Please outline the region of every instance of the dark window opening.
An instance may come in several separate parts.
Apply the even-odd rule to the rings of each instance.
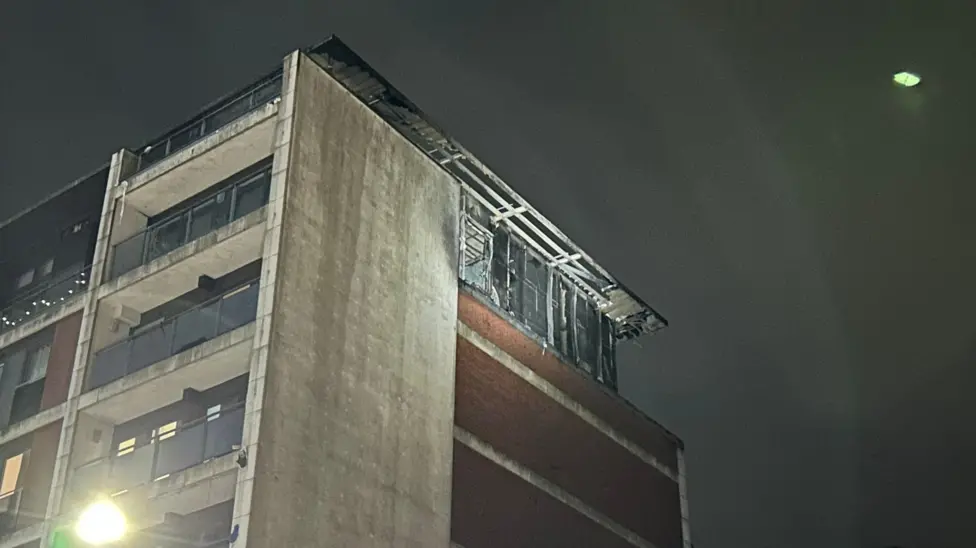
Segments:
[[[497,227],[490,231],[480,223],[478,214],[468,211],[464,218],[460,277],[465,284],[488,297],[489,301],[509,314],[529,332],[556,351],[568,362],[577,366],[608,387],[616,389],[615,344],[616,338],[612,322],[602,314],[594,302],[581,290],[557,272],[507,230]]]
[[[29,384],[19,386],[16,390],[14,394],[10,415],[10,424],[22,421],[36,414],[40,411],[41,402],[44,386],[44,380],[42,379]]]

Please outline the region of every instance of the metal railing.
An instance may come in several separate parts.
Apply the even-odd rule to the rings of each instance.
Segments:
[[[42,314],[46,311],[86,291],[89,284],[91,264],[80,269],[63,274],[21,296],[16,297],[14,301],[0,311],[0,333],[7,331]]]
[[[106,457],[87,463],[74,470],[71,484],[73,493],[80,498],[96,494],[112,495],[122,491],[163,479],[173,474],[235,451],[241,445],[244,416],[244,404],[240,403],[218,413],[192,421],[178,427],[173,435],[160,437],[125,454]]]
[[[189,122],[181,126],[156,142],[144,148],[137,153],[137,162],[136,173],[142,171],[195,142],[205,136],[210,134],[279,97],[281,92],[281,73],[278,72],[257,82],[240,93],[220,102],[209,108]]]
[[[180,314],[165,320],[97,352],[94,357],[88,381],[88,390],[99,387],[224,334],[254,321],[256,317],[259,282],[254,281],[194,307]]]
[[[111,263],[106,280],[113,279],[166,254],[253,212],[267,204],[269,196],[271,165],[246,177],[229,187],[209,195],[117,244],[113,247]]]

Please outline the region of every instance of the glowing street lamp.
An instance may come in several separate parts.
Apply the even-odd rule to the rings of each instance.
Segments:
[[[126,533],[126,518],[120,509],[114,504],[107,500],[93,502],[78,517],[74,530],[78,538],[89,545],[100,546],[119,541]]]
[[[921,81],[920,76],[911,72],[903,71],[895,74],[893,77],[893,82],[900,87],[913,87],[918,85]]]

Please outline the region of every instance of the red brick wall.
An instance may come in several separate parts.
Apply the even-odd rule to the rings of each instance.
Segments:
[[[457,352],[455,423],[510,458],[565,490],[591,507],[661,548],[681,547],[681,521],[678,484],[532,385],[465,339],[459,338]],[[464,504],[467,497],[478,496],[488,486],[479,481],[478,487],[472,492],[454,491]],[[521,489],[536,489],[530,485]]]
[[[23,515],[43,517],[46,511],[49,493],[53,476],[54,463],[57,452],[61,429],[61,420],[33,432],[31,440],[31,446],[26,474],[22,481],[25,488],[21,507]]]
[[[62,320],[56,325],[41,402],[41,409],[47,409],[66,401],[73,367],[77,343],[79,338],[82,313],[79,312]]]
[[[574,367],[566,364],[550,353],[544,353],[538,344],[470,295],[461,290],[459,297],[459,317],[460,321],[551,383],[579,403],[673,470],[677,470],[677,449],[680,442],[663,428],[646,417],[617,395],[611,393]]]
[[[466,548],[631,548],[629,543],[570,507],[557,500],[463,445],[455,441],[454,458],[451,539]]]

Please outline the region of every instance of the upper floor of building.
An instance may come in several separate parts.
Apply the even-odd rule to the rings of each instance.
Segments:
[[[24,465],[65,491],[67,501],[96,489],[127,500],[167,499],[146,512],[163,516],[177,507],[192,513],[233,498],[237,450],[248,443],[245,403],[260,406],[263,390],[253,389],[256,374],[269,361],[267,325],[261,321],[297,298],[267,305],[276,277],[288,268],[292,282],[305,271],[299,260],[287,266],[274,262],[286,237],[271,235],[285,206],[271,207],[284,194],[282,171],[295,168],[278,144],[289,141],[296,92],[283,89],[283,71],[276,70],[218,101],[148,145],[120,150],[106,167],[43,204],[47,208],[81,185],[94,190],[86,199],[72,199],[92,220],[74,222],[61,236],[12,255],[4,274],[13,287],[0,336],[0,455],[11,468],[8,493],[39,489],[17,481]],[[341,42],[332,40],[300,52],[302,61],[317,66],[335,82],[330,92],[391,142],[395,136],[400,157],[423,163],[425,174],[451,189],[448,201],[422,211],[451,220],[440,232],[450,235],[436,290],[440,296],[461,288],[458,331],[518,331],[497,346],[568,396],[558,405],[594,408],[591,422],[604,421],[627,437],[641,438],[647,425],[633,425],[631,410],[619,405],[616,344],[663,328],[667,321],[609,273],[476,158],[429,121],[428,117]],[[77,398],[61,440],[67,474],[57,477],[54,464],[37,464],[28,448],[42,428],[60,421],[65,397]],[[627,449],[657,459],[668,480],[676,483],[680,443],[670,437],[662,451],[656,431],[646,449]],[[4,245],[43,225],[42,219],[76,218],[73,212],[37,217],[32,226],[30,211],[0,227]],[[326,246],[332,234],[304,233],[306,240]],[[413,285],[425,284],[423,268],[409,270]],[[31,502],[50,513],[63,512],[52,494],[53,507]],[[540,349],[552,362],[529,364]],[[208,487],[198,500],[189,480]],[[413,264],[420,248],[398,255]],[[353,187],[364,182],[353,176],[341,183]],[[438,335],[454,338],[453,328],[443,328]],[[342,154],[352,152],[340,136]]]
[[[90,271],[108,175],[108,166],[103,166],[92,173],[79,179],[32,207],[0,224],[0,336],[28,324],[42,325],[43,320],[70,304],[90,285]],[[0,347],[14,341],[0,338]]]
[[[141,323],[141,315],[260,258],[265,207],[272,195],[274,122],[282,97],[282,71],[277,69],[204,108],[199,114],[143,146],[120,151],[113,166],[108,166],[0,227],[0,303],[7,303],[0,328],[10,330],[90,286],[97,286],[101,320],[131,327]],[[666,320],[610,274],[486,166],[454,140],[340,40],[332,39],[303,51],[353,95],[455,179],[461,188],[458,280],[464,290],[477,295],[544,346],[612,390],[617,390],[616,344],[666,327]],[[92,257],[99,233],[105,238],[103,256]],[[42,237],[26,240],[21,235],[41,229]],[[101,264],[96,273],[89,266],[94,262]]]

